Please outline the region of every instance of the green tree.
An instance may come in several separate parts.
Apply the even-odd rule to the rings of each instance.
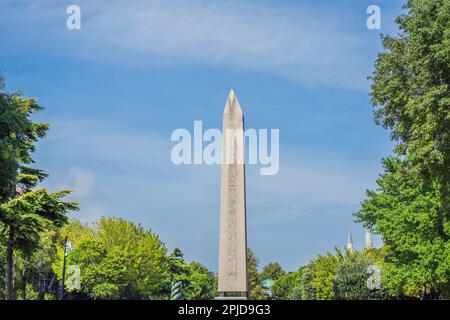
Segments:
[[[134,224],[121,218],[103,217],[89,232],[78,223],[71,223],[75,230],[70,233],[81,235],[85,239],[81,241],[74,240],[75,246],[74,250],[67,257],[68,264],[78,265],[81,270],[81,292],[90,297],[104,299],[144,299],[163,298],[164,290],[164,285],[169,277],[165,246],[159,239],[157,235],[139,225]],[[61,250],[54,266],[55,273],[61,276],[62,252]],[[70,232],[68,227],[65,232]]]
[[[0,261],[6,261],[6,246],[5,244],[6,242],[3,236],[3,232],[0,231]],[[6,272],[5,263],[0,263],[0,288],[5,288],[6,283],[5,282],[5,274]],[[4,299],[4,290],[0,290],[0,299]],[[0,226],[0,230],[2,228],[1,224]]]
[[[15,262],[16,266],[16,277],[18,280],[17,287],[20,288],[19,297],[24,300],[36,298],[42,299],[43,296],[37,294],[43,294],[43,292],[36,293],[32,286],[32,285],[39,280],[39,275],[42,273],[50,273],[52,264],[54,262],[56,255],[56,250],[57,229],[49,224],[39,235],[39,243],[30,255],[24,255],[19,252],[17,252],[15,256],[16,260]]]
[[[285,274],[285,272],[282,268],[280,264],[277,262],[273,263],[271,262],[266,265],[260,275],[261,280],[262,279],[271,279],[275,281],[276,280]]]
[[[64,202],[61,199],[68,195],[68,191],[49,193],[44,189],[29,191],[3,204],[0,204],[0,219],[8,229],[7,233],[6,260],[6,288],[5,299],[15,299],[14,262],[14,251],[18,250],[22,256],[26,259],[38,248],[40,240],[40,235],[45,229],[48,224],[59,226],[67,221],[67,212],[77,209],[76,203]]]
[[[377,181],[378,187],[376,191],[367,191],[367,198],[362,204],[361,210],[355,214],[358,220],[373,228],[376,233],[382,235],[386,247],[385,264],[383,278],[393,295],[403,295],[419,296],[422,289],[430,296],[448,293],[450,274],[450,243],[440,232],[440,218],[442,206],[439,195],[440,189],[437,185],[430,187],[424,184],[417,184],[405,174],[406,161],[398,158],[388,158],[383,160],[384,172]]]
[[[179,274],[183,274],[188,272],[188,267],[185,262],[184,259],[184,255],[180,249],[176,247],[168,257],[168,261],[169,271],[172,279],[175,275]]]
[[[340,300],[364,300],[378,298],[382,297],[381,287],[379,290],[374,290],[370,291],[367,282],[369,275],[367,272],[368,267],[372,265],[376,265],[380,267],[364,250],[364,252],[354,251],[352,254],[348,253],[340,263],[336,267],[336,272],[333,280],[334,298]]]
[[[157,236],[141,226],[120,218],[104,217],[91,226],[79,222],[74,220],[65,225],[59,230],[58,251],[53,267],[54,272],[61,278],[63,254],[62,242],[66,236],[74,245],[74,250],[70,252],[67,258],[67,265],[77,265],[81,271],[81,290],[74,288],[66,288],[73,295],[80,295],[84,298],[105,299],[168,299],[171,281],[183,281],[183,294],[185,299],[213,299],[217,294],[217,277],[199,262],[186,263],[181,250],[176,247],[169,256],[164,245]]]
[[[257,257],[256,257],[251,249],[247,248],[247,257],[248,291],[248,295],[251,300],[263,300],[267,298],[261,285],[260,284],[261,279],[258,270],[259,261]]]
[[[299,271],[285,273],[275,280],[272,289],[272,293],[274,298],[280,300],[302,300],[303,285],[302,280],[303,271],[303,267],[298,270]]]
[[[315,292],[316,290],[313,285],[313,280],[314,276],[313,272],[314,264],[310,261],[304,267],[303,271],[301,275],[301,280],[300,280],[302,285],[301,288],[302,289],[301,294],[302,299],[307,300],[315,300],[316,298],[316,294]]]
[[[62,226],[61,228],[57,229],[57,237],[59,252],[62,255],[65,238],[67,237],[68,241],[72,242],[75,247],[82,242],[86,240],[90,240],[94,238],[95,234],[94,229],[87,224],[79,221],[75,219],[71,219],[68,223]]]
[[[334,255],[328,252],[326,255],[319,255],[308,263],[303,271],[302,278],[302,288],[303,292],[302,296],[307,299],[329,300],[334,298],[333,281],[335,277],[337,266],[344,258],[341,252],[335,247],[336,255]]]
[[[183,280],[183,294],[186,300],[210,300],[214,299],[217,295],[217,285],[216,278],[214,274],[208,270],[208,268],[197,262],[194,261],[187,265],[183,268],[183,272],[175,277],[176,281]]]
[[[379,54],[372,77],[372,101],[376,123],[390,130],[392,140],[396,142],[395,152],[399,159],[387,159],[383,161],[385,172],[378,181],[379,190],[368,192],[368,199],[357,214],[358,220],[381,234],[386,244],[387,260],[384,275],[392,290],[414,296],[422,295],[431,297],[447,295],[449,285],[450,183],[450,4],[448,0],[408,0],[405,6],[406,12],[396,19],[401,32],[396,37],[383,36],[384,51]]]
[[[112,300],[117,299],[120,297],[119,290],[118,286],[114,284],[108,283],[100,283],[96,285],[95,285],[92,290],[92,295],[95,299],[108,300]]]
[[[375,110],[375,120],[386,128],[390,128],[392,140],[397,141],[396,152],[408,160],[409,169],[430,184],[438,181],[441,198],[447,218],[450,214],[450,65],[450,3],[445,0],[409,0],[405,6],[408,12],[398,17],[396,21],[401,31],[398,37],[384,36],[383,41],[385,51],[379,54],[372,79],[372,100]]]
[[[23,256],[30,256],[39,244],[39,236],[48,224],[59,226],[67,222],[67,213],[72,210],[77,210],[77,204],[72,202],[65,202],[61,200],[69,194],[68,190],[50,193],[45,189],[32,190],[47,176],[42,170],[31,167],[34,161],[32,155],[35,150],[35,145],[38,140],[44,137],[49,126],[45,123],[35,123],[31,120],[31,116],[43,108],[33,99],[22,98],[18,93],[11,94],[4,92],[3,81],[0,82],[0,222],[5,226],[1,229],[6,233],[7,241],[6,246],[5,299],[15,299],[14,252],[17,248]]]

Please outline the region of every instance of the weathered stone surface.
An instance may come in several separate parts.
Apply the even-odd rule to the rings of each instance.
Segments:
[[[231,90],[226,103],[223,118],[222,153],[221,192],[220,217],[220,233],[219,266],[218,292],[239,292],[243,293],[247,292],[246,239],[246,222],[245,189],[244,144],[243,128],[244,124],[243,114],[236,96],[232,90]]]

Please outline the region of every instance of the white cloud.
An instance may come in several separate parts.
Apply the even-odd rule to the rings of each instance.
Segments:
[[[89,223],[97,221],[103,216],[107,216],[108,213],[106,208],[102,205],[98,204],[88,204],[80,203],[80,212],[73,215],[73,217],[83,221],[85,222],[89,222]]]
[[[82,197],[88,195],[92,190],[95,184],[95,176],[90,172],[80,168],[74,167],[70,169],[69,175],[72,182],[70,185],[74,192],[77,197]]]
[[[73,212],[73,217],[88,222],[92,222],[104,215],[106,215],[106,207],[98,202],[95,197],[98,195],[98,190],[99,188],[101,193],[102,186],[96,186],[96,178],[93,172],[84,168],[76,167],[72,167],[68,169],[64,167],[64,171],[59,178],[61,180],[66,178],[66,182],[57,182],[53,185],[56,185],[55,190],[61,190],[66,189],[73,190],[69,197],[70,201],[74,201],[79,203],[80,212]],[[53,184],[46,181],[44,185],[48,186],[52,189]]]
[[[128,1],[78,1],[82,14],[82,29],[75,31],[66,30],[64,20],[65,9],[59,1],[48,0],[33,3],[20,10],[16,8],[16,12],[6,22],[24,23],[26,32],[39,33],[41,37],[48,34],[58,35],[66,48],[90,58],[122,65],[134,65],[140,68],[149,66],[158,67],[164,64],[199,64],[221,66],[272,73],[284,77],[295,79],[307,84],[326,84],[356,89],[367,89],[366,77],[371,69],[366,60],[367,47],[373,46],[373,42],[355,31],[355,26],[346,21],[334,7],[321,5],[313,8],[301,3],[294,7],[283,5],[272,6],[262,2],[250,1],[153,1],[144,0]],[[361,14],[361,21],[365,21],[364,10]]]

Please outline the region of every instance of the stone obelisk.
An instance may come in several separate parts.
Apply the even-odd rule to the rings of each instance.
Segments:
[[[247,264],[246,257],[247,253],[246,228],[245,179],[244,154],[244,121],[243,114],[235,93],[231,89],[226,103],[223,115],[221,185],[220,220],[219,274],[218,275],[218,284],[219,298],[226,298],[226,293],[239,293],[240,298],[245,298],[247,293]]]

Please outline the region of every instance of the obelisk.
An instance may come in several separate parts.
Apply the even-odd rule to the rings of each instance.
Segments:
[[[225,298],[227,293],[239,293],[240,298],[245,298],[247,293],[247,267],[246,254],[247,256],[246,225],[245,182],[244,151],[244,123],[243,114],[236,96],[232,89],[228,96],[223,115],[221,183],[220,222],[219,270],[218,283],[219,298]]]

